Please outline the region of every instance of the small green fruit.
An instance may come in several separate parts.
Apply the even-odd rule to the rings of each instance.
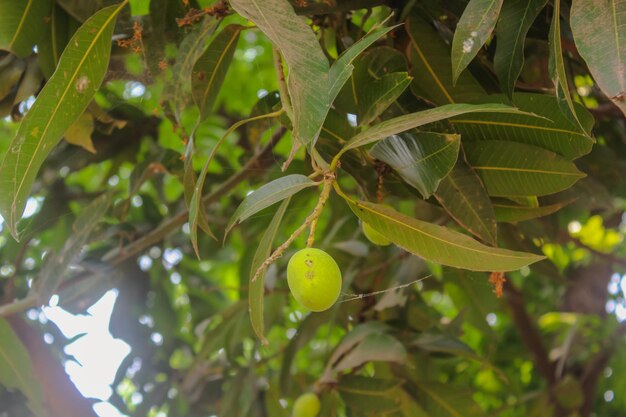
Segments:
[[[323,311],[331,307],[336,301],[339,296],[341,290],[342,282],[341,272],[335,260],[328,254],[321,250],[313,248],[305,248],[293,255],[289,261],[287,269],[287,277],[290,290],[295,299],[301,304],[307,308],[316,312]]]
[[[384,236],[375,230],[367,223],[363,222],[362,227],[363,233],[368,240],[373,243],[380,246],[389,246],[392,242]]]
[[[292,417],[317,417],[319,413],[321,406],[320,401],[316,394],[312,393],[305,393],[297,398],[294,404],[292,413]]]

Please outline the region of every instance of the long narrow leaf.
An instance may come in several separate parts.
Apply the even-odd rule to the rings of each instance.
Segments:
[[[35,44],[44,34],[47,26],[44,21],[45,17],[49,16],[52,4],[51,0],[3,0],[0,4],[0,49],[10,51],[21,57],[25,57],[31,54]]]
[[[314,143],[318,136],[329,108],[329,64],[313,31],[307,24],[304,19],[296,15],[291,4],[286,0],[231,0],[230,4],[239,14],[253,22],[267,35],[272,42],[281,52],[285,59],[289,70],[288,81],[288,88],[293,108],[293,135],[296,140],[303,145],[309,145]]]
[[[251,266],[250,273],[249,296],[249,311],[252,327],[255,333],[264,344],[268,344],[264,336],[264,302],[263,304],[265,284],[264,285],[265,270],[254,282],[252,278],[257,270],[265,260],[270,256],[272,245],[290,200],[288,196],[279,207],[263,235],[255,253]]]
[[[468,236],[441,226],[414,219],[382,205],[347,199],[349,206],[358,217],[392,242],[406,250],[422,258],[439,264],[477,271],[508,271],[515,270],[541,260],[542,256],[486,246]]]
[[[42,90],[34,104],[23,120],[15,137],[11,143],[0,168],[0,193],[3,197],[0,201],[0,212],[13,236],[18,239],[16,225],[22,214],[26,200],[41,164],[66,131],[85,110],[100,86],[107,70],[111,49],[111,40],[117,15],[126,3],[102,9],[84,23],[72,38],[62,55],[57,70]]]
[[[431,109],[397,117],[378,124],[353,137],[343,148],[342,152],[370,144],[389,136],[396,134],[424,125],[456,116],[469,113],[523,113],[515,108],[501,104],[485,104],[481,105],[461,104],[450,104]]]
[[[545,6],[548,0],[506,0],[502,7],[497,28],[497,38],[496,51],[494,59],[494,68],[500,82],[502,90],[511,98],[516,82],[522,70],[524,59],[524,43],[528,31],[540,12]]]
[[[623,96],[626,92],[626,0],[574,0],[572,4],[570,20],[571,27],[578,50],[586,62],[598,85],[602,90],[620,109],[626,116],[626,100]]]
[[[468,71],[462,72],[453,84],[450,46],[443,41],[432,27],[420,17],[411,17],[407,20],[406,27],[410,42],[408,53],[408,57],[411,63],[413,80],[411,90],[417,95],[440,105],[454,103],[472,102],[486,94],[482,87]]]
[[[594,120],[592,116],[579,104],[574,105],[584,130],[563,114],[559,99],[553,96],[529,93],[515,93],[514,103],[520,110],[532,112],[543,117],[536,117],[523,114],[480,114],[466,115],[451,119],[450,122],[462,136],[464,141],[495,140],[503,140],[524,143],[541,147],[556,153],[568,159],[575,159],[590,152],[594,141],[590,136]],[[505,101],[504,95],[489,96],[489,101]]]
[[[226,228],[225,235],[236,225],[262,210],[284,199],[292,196],[302,190],[306,188],[319,185],[306,176],[298,174],[292,174],[274,180],[264,185],[247,196],[232,215]]]
[[[556,89],[557,96],[565,100],[569,114],[576,122],[580,124],[577,117],[570,91],[563,55],[561,40],[560,5],[560,0],[554,0],[554,7],[552,20],[549,33],[550,54],[549,57],[549,71]]]
[[[504,0],[470,0],[463,13],[457,25],[453,38],[451,59],[452,63],[453,81],[455,82],[461,73],[468,65],[488,39],[495,27],[503,1]]]
[[[467,166],[463,158],[459,158],[457,164],[450,174],[442,180],[436,194],[437,199],[454,220],[470,232],[484,241],[496,245],[497,233],[496,221],[493,208],[486,190],[477,174]]]
[[[464,145],[469,163],[477,172],[483,181],[490,195],[495,196],[540,196],[555,193],[567,189],[584,176],[573,163],[552,152],[533,146],[519,143],[503,141],[482,141]]]
[[[343,86],[350,77],[353,69],[352,63],[357,57],[361,53],[368,47],[390,31],[399,26],[393,26],[391,27],[374,27],[362,38],[349,48],[334,62],[329,71],[329,103],[332,103],[339,93]]]
[[[204,119],[210,114],[221,87],[234,54],[236,48],[240,33],[243,27],[239,25],[229,25],[219,33],[196,62],[193,68],[192,75],[192,93],[194,100],[200,109],[200,119]]]

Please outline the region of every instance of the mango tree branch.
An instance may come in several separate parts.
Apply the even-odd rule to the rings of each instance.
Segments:
[[[526,309],[522,292],[508,281],[505,283],[505,290],[511,312],[512,318],[519,332],[523,342],[534,357],[534,362],[539,372],[546,380],[551,388],[557,383],[555,363],[550,360],[542,338],[540,333]]]
[[[202,204],[207,205],[214,203],[229,192],[239,184],[254,175],[259,175],[259,170],[267,169],[275,160],[271,157],[275,146],[285,134],[287,128],[281,127],[272,136],[268,144],[257,154],[253,157],[236,173],[219,186],[220,187],[202,198]],[[137,255],[148,248],[159,242],[167,236],[180,228],[186,221],[188,217],[188,210],[183,210],[163,223],[151,232],[136,240],[123,248],[111,251],[102,258],[103,261],[108,262],[112,265],[117,265],[127,259]]]

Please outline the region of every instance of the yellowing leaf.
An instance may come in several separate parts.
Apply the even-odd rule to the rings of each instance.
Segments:
[[[74,145],[79,146],[92,153],[96,153],[91,136],[94,129],[94,120],[90,113],[83,113],[70,127],[65,134],[65,141]]]

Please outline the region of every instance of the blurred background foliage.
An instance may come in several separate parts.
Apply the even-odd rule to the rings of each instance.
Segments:
[[[625,291],[626,253],[624,239],[626,119],[597,86],[575,47],[569,27],[563,27],[564,56],[573,99],[594,117],[594,148],[575,162],[587,176],[565,191],[543,197],[514,200],[520,208],[559,206],[543,217],[498,224],[498,240],[502,246],[546,255],[547,260],[508,274],[503,296],[497,297],[486,273],[462,271],[426,262],[393,245],[380,248],[365,240],[356,217],[338,196],[332,196],[317,225],[316,246],[331,253],[341,267],[345,283],[339,303],[329,311],[310,314],[290,297],[285,278],[286,259],[305,244],[301,237],[268,272],[265,279],[266,347],[253,332],[248,315],[248,283],[251,264],[260,238],[276,210],[275,205],[254,215],[221,242],[228,219],[249,192],[282,175],[310,172],[310,158],[299,152],[285,174],[280,170],[291,149],[291,136],[276,121],[249,124],[227,138],[209,169],[203,194],[208,195],[207,220],[218,239],[199,234],[200,261],[193,253],[185,209],[184,156],[186,143],[200,112],[185,92],[178,116],[168,90],[177,83],[184,42],[212,17],[206,16],[182,25],[176,20],[221,3],[208,1],[151,0],[147,14],[138,0],[120,14],[114,35],[117,40],[133,39],[140,27],[138,44],[115,42],[105,79],[79,126],[49,155],[38,175],[20,227],[22,239],[16,243],[5,226],[0,237],[0,293],[4,305],[25,297],[52,260],[79,232],[72,225],[106,191],[113,196],[112,207],[88,235],[66,269],[56,270],[60,284],[52,296],[19,315],[0,309],[13,330],[0,326],[0,352],[14,358],[0,364],[0,416],[19,417],[48,412],[50,416],[92,416],[90,401],[82,398],[69,382],[61,367],[75,360],[66,348],[82,336],[66,337],[37,305],[49,305],[80,315],[111,290],[117,295],[108,330],[131,347],[113,377],[111,397],[103,398],[127,416],[289,416],[294,399],[314,389],[322,400],[321,416],[622,416],[626,407]],[[315,31],[328,58],[333,59],[389,15],[393,24],[419,18],[433,40],[422,34],[416,38],[442,49],[447,58],[430,61],[435,72],[450,73],[449,43],[468,1],[306,1],[292,2]],[[196,130],[193,166],[196,174],[225,130],[237,121],[275,108],[279,88],[269,40],[258,29],[243,29],[213,110]],[[371,118],[380,120],[442,104],[421,75],[406,24],[378,42],[357,63],[380,60],[379,74],[369,65],[355,89],[364,101],[382,74],[409,73],[411,85]],[[0,54],[0,154],[6,153],[22,119],[57,61],[45,38],[34,53],[21,58],[8,52]],[[346,155],[344,186],[374,200],[381,175],[384,202],[415,218],[460,229],[435,197],[424,200],[394,172],[357,152]],[[556,94],[548,70],[548,33],[554,4],[539,10],[525,41],[525,61],[515,91]],[[472,77],[486,93],[500,93],[493,67],[498,35],[510,28],[500,26],[453,88],[462,97],[464,77]],[[53,41],[66,42],[87,17],[111,2],[58,0],[53,5],[58,31]],[[292,198],[274,242],[285,241],[317,203],[317,188],[307,189]],[[329,129],[352,133],[345,114],[367,113],[344,91],[335,104],[337,124]],[[6,381],[10,362],[32,370],[31,394]],[[323,131],[317,146],[322,156],[336,154],[340,141]],[[251,25],[226,6],[226,24]],[[26,349],[23,358],[5,342],[15,334]],[[44,398],[46,411],[38,410],[32,398]],[[96,349],[91,355],[106,358],[107,351]],[[443,121],[443,130],[455,129]]]

